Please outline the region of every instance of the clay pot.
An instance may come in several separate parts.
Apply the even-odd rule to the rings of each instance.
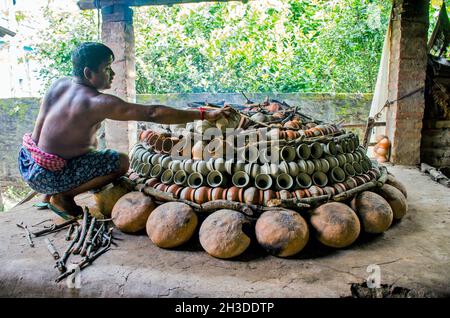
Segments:
[[[159,180],[156,178],[152,178],[148,179],[145,183],[146,186],[150,187],[154,187],[157,182],[158,184]]]
[[[351,205],[352,209],[356,212],[361,222],[361,224],[365,232],[370,233],[381,233],[387,230],[390,226],[393,220],[393,212],[390,206],[386,200],[378,194],[369,191],[365,191],[360,193],[352,200]]]
[[[187,181],[188,186],[192,188],[199,188],[204,183],[204,179],[202,175],[201,174],[197,172],[193,172],[188,176]]]
[[[238,202],[240,202],[239,198],[239,194],[240,188],[239,188],[235,186],[228,188],[228,189],[226,193],[226,200]]]
[[[206,179],[209,186],[214,187],[224,186],[226,183],[226,178],[223,174],[216,170],[213,170],[208,174]]]
[[[316,186],[312,186],[308,188],[308,190],[311,194],[311,196],[320,196],[324,194],[324,192],[321,187]]]
[[[192,208],[186,204],[177,202],[170,202],[161,205],[153,211],[146,223],[146,230],[149,237],[154,244],[162,248],[171,248],[176,247],[188,241],[194,233],[198,223],[198,219]]]
[[[396,188],[388,184],[384,184],[381,188],[377,189],[377,193],[379,194],[388,202],[392,209],[394,219],[402,219],[407,212],[408,208],[408,204],[406,199],[402,192]]]
[[[354,178],[356,181],[358,186],[364,184],[366,182],[365,178],[364,178],[361,176],[355,176]]]
[[[286,139],[291,140],[293,140],[299,137],[299,134],[295,131],[291,130],[287,130],[285,133],[286,135]]]
[[[388,175],[387,179],[386,184],[388,184],[396,188],[400,191],[401,191],[403,195],[407,198],[407,191],[404,185],[393,176],[392,175]]]
[[[287,121],[283,126],[284,128],[297,130],[301,128],[300,127],[298,123],[299,122],[294,121],[290,120],[292,121]]]
[[[333,185],[334,190],[335,188],[336,194],[339,194],[346,191],[347,190],[346,186],[342,183],[337,183]]]
[[[177,198],[178,198],[180,193],[183,188],[175,184],[170,185],[167,189],[166,192],[171,193]]]
[[[243,203],[261,205],[262,203],[263,198],[262,197],[261,190],[258,189],[254,187],[250,187],[244,191],[244,198]]]
[[[250,180],[250,178],[248,174],[242,171],[239,171],[232,175],[232,182],[234,186],[241,188],[245,187],[249,184]]]
[[[153,134],[150,138],[149,136],[148,143],[149,145],[154,148],[157,142],[160,137],[160,135],[155,133],[156,134]]]
[[[196,142],[192,148],[192,159],[195,160],[202,160],[203,158],[203,152],[204,146],[203,141],[200,140]]]
[[[189,187],[185,187],[180,191],[179,198],[183,200],[193,201],[191,199],[192,195],[195,190],[195,189]]]
[[[287,190],[280,190],[278,193],[278,195],[280,199],[284,200],[292,198],[292,194]]]
[[[292,197],[294,197],[298,199],[301,199],[307,197],[306,192],[303,190],[296,190],[292,192]]]
[[[241,213],[236,211],[223,209],[213,213],[205,219],[200,228],[199,235],[199,239],[202,246],[208,254],[218,258],[231,258],[239,255],[245,251],[250,244],[250,238],[243,230],[244,226],[246,227],[250,225],[250,223],[246,217]]]
[[[172,183],[174,174],[172,170],[168,169],[164,171],[161,176],[161,182],[167,184],[168,184]]]
[[[336,145],[333,141],[332,141],[322,144],[323,150],[324,153],[328,155],[335,155],[337,154],[337,150]]]
[[[215,187],[217,188],[212,188],[211,195],[211,197],[207,198],[210,200],[208,201],[221,200],[223,195],[224,189],[220,187]]]
[[[168,187],[168,185],[161,183],[157,185],[156,185],[155,189],[158,190],[163,191],[161,192],[165,192]]]
[[[354,168],[353,167],[350,163],[346,163],[343,168],[347,176],[351,176],[349,177],[355,176],[356,173]]]
[[[323,149],[320,143],[315,142],[310,145],[309,145],[311,152],[311,157],[315,159],[317,159],[321,157],[323,153]]]
[[[151,198],[140,192],[131,192],[124,195],[117,201],[112,210],[111,216],[116,227],[121,231],[127,233],[134,233],[144,229],[148,218],[156,206]]]
[[[326,174],[322,172],[318,171],[313,174],[311,178],[313,182],[314,185],[321,187],[325,187],[328,183],[328,178]]]
[[[162,144],[161,149],[163,153],[170,153],[174,144],[174,141],[170,138],[164,138]]]
[[[333,183],[337,183],[342,182],[344,181],[346,176],[344,171],[343,169],[339,167],[335,167],[330,171],[328,175],[332,182]]]
[[[177,185],[184,186],[187,184],[187,178],[188,176],[184,170],[178,170],[174,175],[173,180]]]
[[[336,190],[334,188],[330,186],[327,186],[323,188],[324,194],[325,194],[333,196],[336,194]]]
[[[311,151],[310,147],[306,144],[300,144],[296,149],[297,156],[301,159],[307,160],[310,156],[311,155]]]
[[[100,213],[106,217],[110,217],[114,206],[117,201],[124,195],[130,192],[126,186],[126,185],[121,183],[117,183],[112,186],[104,187],[101,191],[94,193],[93,197]]]
[[[356,214],[350,207],[342,203],[333,202],[321,205],[312,211],[310,219],[310,223],[315,230],[316,238],[323,244],[331,247],[342,248],[350,245],[358,238],[360,231],[360,223]]]
[[[263,192],[263,204],[267,206],[269,201],[272,199],[276,198],[276,194],[273,190],[269,189],[264,191]]]
[[[294,255],[301,251],[307,243],[309,238],[309,232],[307,224],[305,221],[297,212],[289,210],[285,210],[281,211],[266,211],[257,220],[255,228],[256,237],[259,244],[271,254],[280,257],[286,257]]]
[[[157,164],[153,166],[150,171],[150,176],[153,178],[159,178],[163,172],[163,169],[161,165]]]
[[[348,178],[344,181],[344,186],[345,184],[346,189],[352,189],[358,186],[358,184],[354,177],[350,177]]]
[[[294,160],[296,155],[296,152],[294,147],[290,146],[284,146],[280,151],[280,158],[285,161],[290,162]]]
[[[292,177],[289,174],[285,173],[281,173],[276,179],[275,184],[277,189],[280,190],[287,190],[293,187],[294,181]]]
[[[209,187],[203,186],[198,188],[197,188],[194,193],[194,201],[199,204],[202,204],[208,201],[208,192],[210,189]]]
[[[312,184],[312,180],[310,176],[308,174],[304,173],[300,173],[296,178],[296,183],[298,187],[304,189],[309,188]]]
[[[258,189],[265,190],[266,190],[272,187],[273,181],[270,175],[266,174],[259,174],[255,179],[255,185]]]

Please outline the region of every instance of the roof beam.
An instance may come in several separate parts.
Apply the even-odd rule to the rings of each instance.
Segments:
[[[115,4],[125,4],[129,6],[142,6],[165,5],[181,4],[190,3],[215,2],[224,2],[239,1],[245,3],[249,0],[79,0],[77,3],[78,7],[83,10],[95,9],[98,8],[108,6]]]

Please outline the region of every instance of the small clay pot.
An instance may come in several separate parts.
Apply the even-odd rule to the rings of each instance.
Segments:
[[[152,178],[148,179],[145,183],[146,186],[150,187],[154,187],[156,183],[159,183],[159,180],[156,178]]]
[[[308,188],[308,189],[312,196],[320,196],[324,194],[324,192],[322,188],[317,186],[312,186]]]
[[[202,186],[202,187],[197,188],[194,193],[194,201],[199,204],[202,204],[208,201],[208,192],[210,189],[210,188],[206,186]]]
[[[210,201],[217,200],[221,200],[223,195],[224,189],[220,187],[215,187],[217,188],[210,188],[212,189],[211,193],[211,197],[209,199]]]
[[[273,190],[269,189],[264,191],[263,192],[263,204],[267,206],[268,202],[272,199],[276,198],[276,194]]]
[[[327,186],[323,188],[324,194],[327,194],[333,196],[336,194],[336,190],[332,187],[331,186]]]
[[[226,200],[238,202],[240,201],[239,198],[239,190],[241,190],[237,187],[233,186],[234,187],[230,187],[226,193]]]
[[[170,185],[167,189],[166,192],[171,193],[177,198],[178,198],[180,193],[183,188],[175,184]]]
[[[337,183],[333,185],[333,187],[336,191],[336,194],[339,194],[346,191],[347,190],[345,185],[342,183]]]
[[[255,187],[250,187],[244,191],[244,198],[243,202],[248,204],[252,204],[261,205],[262,201],[261,194],[261,190],[260,190]]]

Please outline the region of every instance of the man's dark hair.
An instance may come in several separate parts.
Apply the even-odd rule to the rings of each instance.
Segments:
[[[84,68],[87,67],[95,72],[98,71],[98,68],[101,63],[108,60],[111,55],[114,61],[114,55],[111,49],[105,45],[101,43],[91,42],[84,42],[73,50],[71,57],[73,66],[73,70],[72,72],[73,76],[84,78]]]

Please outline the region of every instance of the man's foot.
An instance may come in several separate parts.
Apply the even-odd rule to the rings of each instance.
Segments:
[[[41,202],[47,203],[51,203],[50,202],[52,195],[48,194],[45,194],[43,197]]]
[[[65,214],[75,217],[76,217],[82,214],[83,212],[82,208],[76,204],[73,197],[69,197],[60,195],[53,195],[52,197],[51,195],[50,203],[58,209]]]

